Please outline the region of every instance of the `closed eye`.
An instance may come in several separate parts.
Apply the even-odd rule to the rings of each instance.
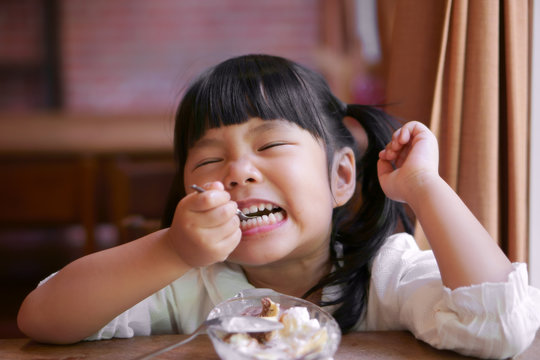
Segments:
[[[273,142],[264,145],[257,149],[259,151],[263,151],[272,148],[285,145],[289,145],[291,143],[285,142]]]
[[[205,159],[201,161],[196,164],[195,163],[194,169],[196,169],[200,167],[214,163],[217,163],[223,160],[219,158],[213,158],[211,159]]]

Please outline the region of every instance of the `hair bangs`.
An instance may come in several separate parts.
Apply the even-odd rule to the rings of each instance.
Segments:
[[[235,58],[220,64],[203,75],[190,88],[184,97],[183,103],[179,108],[177,115],[177,123],[182,123],[178,128],[183,129],[182,144],[189,149],[208,129],[244,123],[251,118],[260,118],[264,120],[284,119],[296,124],[318,138],[323,138],[324,129],[314,93],[301,79],[306,74],[299,74],[303,69],[297,65],[284,59],[270,56],[246,56],[241,59]],[[316,122],[320,126],[313,126]]]

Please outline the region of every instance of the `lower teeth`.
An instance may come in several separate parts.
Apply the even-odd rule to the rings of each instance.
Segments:
[[[271,213],[268,215],[259,216],[255,218],[247,220],[242,220],[241,222],[241,226],[243,229],[252,228],[258,226],[268,225],[276,223],[282,220],[283,220],[284,216],[282,212],[279,212],[275,213]]]

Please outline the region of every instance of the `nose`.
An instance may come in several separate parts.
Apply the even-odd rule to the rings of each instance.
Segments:
[[[252,162],[245,158],[240,158],[229,163],[229,168],[223,183],[225,186],[226,190],[231,190],[239,186],[243,186],[252,183],[252,184],[262,182],[262,174]]]

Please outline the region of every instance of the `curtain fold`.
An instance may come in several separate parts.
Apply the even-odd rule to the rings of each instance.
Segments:
[[[527,261],[528,257],[527,246],[528,230],[528,170],[529,98],[530,58],[529,53],[529,4],[527,0],[516,1],[512,0],[505,0],[503,10],[504,32],[504,43],[506,94],[506,99],[507,165],[507,195],[508,201],[507,208],[507,226],[503,228],[507,240],[506,249],[510,258],[517,261]]]
[[[443,1],[421,0],[379,0],[380,25],[392,28],[380,30],[387,40],[383,47],[386,58],[386,100],[388,112],[404,121],[419,120],[428,125],[438,137],[441,155],[440,174],[456,191],[493,237],[503,248],[512,261],[527,261],[527,200],[528,68],[528,0],[447,0]],[[416,237],[421,247],[428,247],[420,230]]]

